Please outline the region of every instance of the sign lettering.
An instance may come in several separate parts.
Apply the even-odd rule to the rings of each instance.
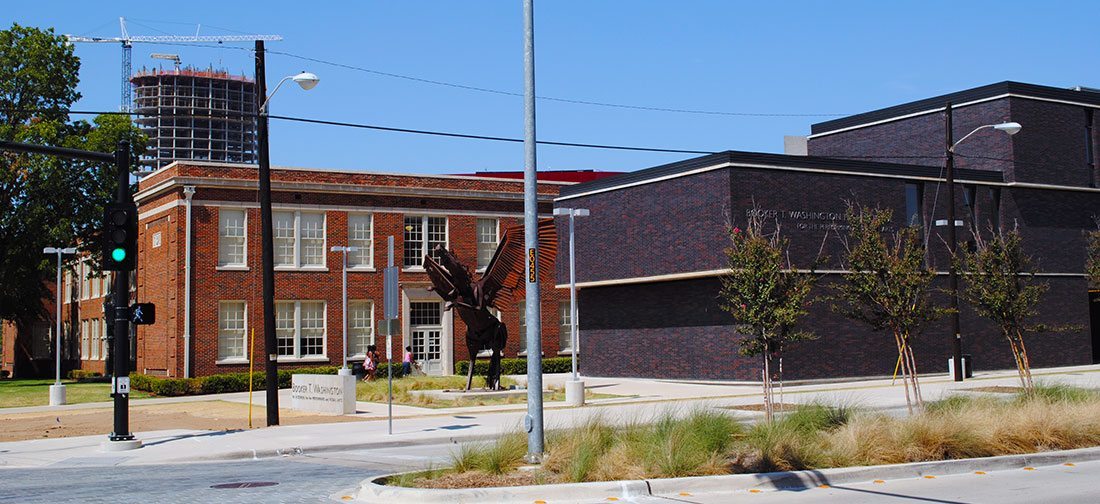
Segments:
[[[537,282],[537,248],[530,248],[528,251],[528,282],[533,283]]]

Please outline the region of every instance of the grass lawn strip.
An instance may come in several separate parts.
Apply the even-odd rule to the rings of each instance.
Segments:
[[[0,408],[5,408],[39,406],[45,406],[49,404],[49,386],[55,384],[54,380],[46,379],[20,380],[0,380]],[[105,402],[110,400],[110,383],[82,382],[77,382],[70,380],[62,380],[66,390],[66,403],[71,404],[95,402]],[[142,399],[152,397],[149,393],[138,391],[132,391],[130,399]]]
[[[394,404],[431,408],[447,408],[491,405],[526,404],[526,395],[450,400],[413,393],[420,390],[438,390],[455,389],[460,390],[465,387],[466,377],[460,376],[420,376],[397,379],[393,381]],[[357,401],[380,403],[387,403],[388,385],[386,377],[381,376],[374,380],[367,382],[359,381],[356,389]],[[564,389],[550,387],[550,393],[545,396],[546,402],[565,401]],[[618,395],[597,393],[586,391],[586,400],[623,397]],[[475,376],[471,389],[483,389],[485,385],[484,377]],[[501,377],[501,386],[507,388],[516,384],[515,380],[507,377]]]
[[[667,411],[650,418],[616,426],[599,417],[568,430],[552,430],[547,432],[547,454],[543,465],[535,470],[518,470],[526,453],[526,435],[517,431],[489,443],[461,445],[452,455],[451,468],[399,475],[386,484],[425,488],[459,488],[643,479],[819,469],[935,461],[1020,454],[1100,446],[1100,395],[1097,391],[1058,385],[1038,386],[1034,394],[1005,397],[957,395],[930,404],[920,413],[902,418],[846,406],[805,405],[771,423],[744,426],[720,409],[696,409],[682,419]]]

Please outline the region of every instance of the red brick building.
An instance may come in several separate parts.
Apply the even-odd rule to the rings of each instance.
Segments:
[[[393,344],[412,347],[427,373],[453,373],[454,362],[469,358],[464,339],[465,327],[428,288],[431,284],[421,265],[425,252],[442,243],[471,265],[485,266],[505,228],[522,224],[523,181],[469,176],[421,176],[276,168],[272,172],[277,335],[281,365],[340,364],[342,343],[342,253],[330,251],[333,246],[359,246],[348,258],[348,361],[362,360],[366,346],[375,342],[375,329],[382,316],[382,269],[386,264],[386,237],[394,236],[394,262],[400,269],[401,304],[400,331]],[[166,376],[199,376],[247,369],[251,335],[256,331],[255,356],[263,355],[260,215],[257,200],[257,171],[254,166],[204,162],[176,162],[143,178],[134,199],[139,206],[139,252],[136,278],[138,300],[157,304],[157,324],[139,327],[136,347],[137,371]],[[559,334],[568,334],[568,295],[554,288],[554,271],[542,271],[543,355],[563,354]],[[519,298],[501,310],[501,319],[510,327],[506,356],[525,355]],[[563,183],[543,182],[538,184],[539,214],[550,215],[553,200]],[[189,265],[187,259],[188,235],[191,245]]]

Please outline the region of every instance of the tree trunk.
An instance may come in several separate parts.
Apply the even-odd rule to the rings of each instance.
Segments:
[[[770,354],[766,348],[763,354],[764,362],[764,378],[763,383],[765,416],[765,420],[770,423],[773,419],[773,413],[770,366]]]
[[[1015,341],[1011,334],[1006,332],[1006,339],[1009,341],[1011,350],[1013,354],[1022,388],[1026,391],[1028,390],[1027,382],[1025,376],[1024,367],[1021,354]]]
[[[923,396],[920,389],[919,380],[915,357],[912,345],[908,340],[907,336],[904,341],[908,358],[911,378],[913,385],[916,402],[919,408],[923,408]]]
[[[902,374],[906,400],[909,413],[912,415],[913,411],[912,402],[910,396],[908,376],[908,367],[905,357],[904,359],[905,350],[899,333],[895,331],[894,334],[896,343],[899,353],[899,355],[902,359]]]
[[[1021,355],[1022,358],[1023,370],[1026,377],[1027,384],[1026,386],[1029,391],[1034,389],[1034,385],[1032,379],[1032,375],[1030,369],[1030,364],[1025,345],[1024,344],[1024,338],[1022,332],[1017,328],[1017,337]]]

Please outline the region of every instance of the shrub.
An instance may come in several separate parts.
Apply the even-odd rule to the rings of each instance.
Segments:
[[[168,378],[139,374],[131,374],[131,389],[149,392],[161,396],[198,395],[249,391],[249,372],[239,373],[226,373],[194,378]],[[336,365],[278,370],[278,388],[290,388],[293,374],[336,374],[339,368]],[[251,374],[252,388],[256,390],[264,389],[266,384],[265,372],[256,371]]]
[[[542,360],[542,373],[561,373],[570,372],[572,368],[571,357],[551,357]],[[522,375],[527,373],[527,360],[524,358],[505,358],[501,360],[501,375]],[[476,361],[474,370],[476,375],[484,375],[488,374],[489,364],[489,359],[480,359]],[[459,361],[456,365],[455,370],[456,374],[465,376],[468,372],[469,361]]]
[[[104,374],[98,372],[78,369],[76,369],[69,372],[68,378],[80,382],[94,382],[105,381],[108,379],[102,375]]]

